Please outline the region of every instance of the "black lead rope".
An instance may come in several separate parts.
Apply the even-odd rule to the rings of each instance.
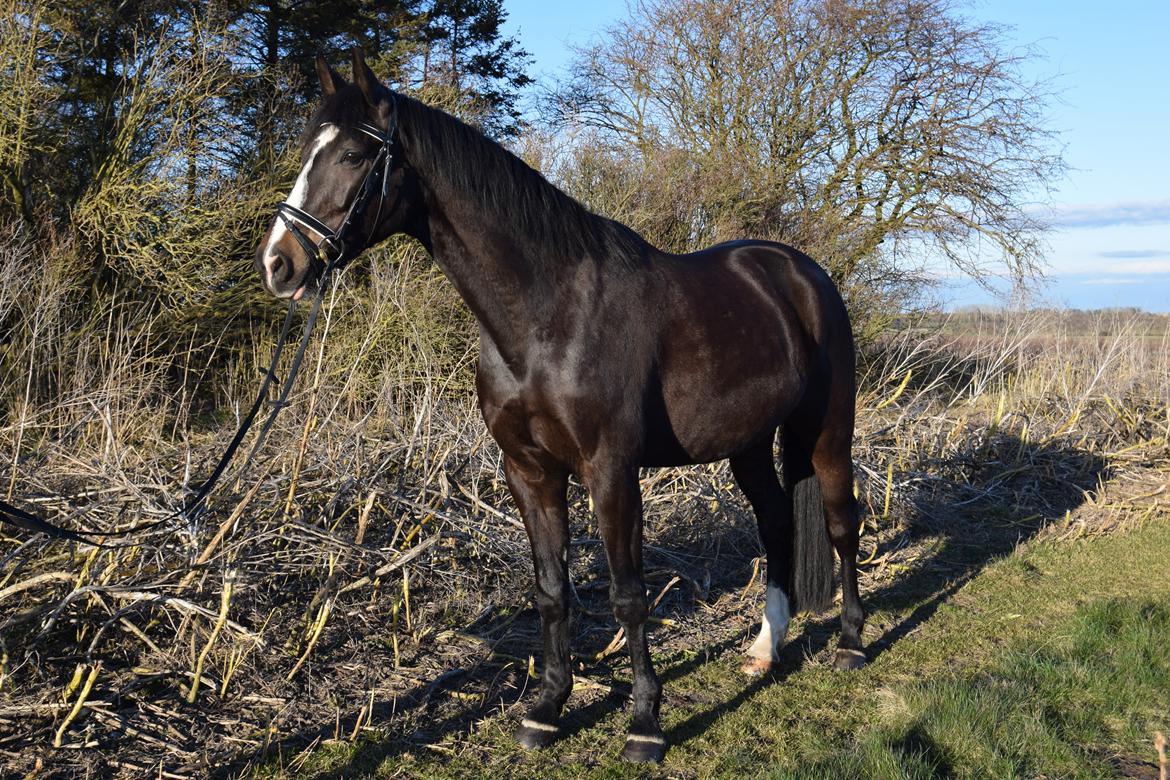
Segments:
[[[368,245],[372,232],[354,253],[348,253],[344,238],[363,215],[376,191],[379,195],[378,211],[372,230],[379,224],[388,189],[389,174],[392,160],[392,145],[397,123],[397,105],[393,103],[386,132],[364,122],[355,128],[379,141],[380,147],[371,168],[336,232],[310,214],[288,203],[278,204],[277,215],[301,245],[317,275],[318,285],[296,354],[280,393],[245,460],[238,479],[244,478],[290,393],[304,358],[332,273],[341,269]],[[100,547],[116,547],[95,540],[100,537],[119,537],[150,530],[176,518],[194,519],[198,517],[208,496],[224,473],[268,398],[269,390],[276,378],[276,369],[294,320],[296,301],[291,299],[270,365],[254,402],[211,474],[192,498],[180,509],[160,519],[117,531],[80,531],[63,528],[0,499],[0,522],[44,534],[52,538],[85,543]],[[316,244],[301,229],[302,225],[322,237]]]
[[[180,509],[160,519],[117,531],[75,531],[58,526],[0,499],[0,521],[29,530],[42,532],[52,538],[85,543],[100,547],[115,547],[95,540],[99,537],[118,537],[150,530],[176,518],[194,519],[207,497],[222,476],[267,399],[270,386],[275,379],[276,368],[293,323],[296,303],[291,300],[274,352],[272,361],[265,375],[255,401],[209,477],[191,499]],[[308,342],[316,312],[319,307],[321,295],[317,295],[314,304],[314,314],[306,324],[300,349],[282,393],[281,402],[275,406],[249,456],[248,464],[262,442],[290,388]],[[241,474],[241,478],[246,474],[247,466]]]

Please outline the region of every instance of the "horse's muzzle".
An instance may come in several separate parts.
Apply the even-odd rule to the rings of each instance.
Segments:
[[[311,262],[294,260],[295,252],[281,246],[281,242],[277,242],[273,245],[266,243],[258,249],[254,263],[255,268],[265,289],[278,298],[293,298],[298,300],[307,292],[311,292],[316,282]]]

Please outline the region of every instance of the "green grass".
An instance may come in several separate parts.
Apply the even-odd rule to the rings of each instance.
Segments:
[[[1165,728],[1170,709],[1170,600],[1142,602],[1112,599],[1085,605],[1067,622],[1056,626],[1050,643],[1039,647],[1021,642],[981,672],[952,675],[895,690],[880,722],[865,735],[855,751],[838,754],[810,768],[778,773],[778,777],[1117,777],[1120,758],[1133,763],[1149,756],[1150,737],[1156,728]]]
[[[748,684],[736,673],[737,646],[705,658],[694,650],[657,653],[658,667],[668,689],[662,716],[672,747],[663,768],[651,769],[622,765],[616,760],[628,714],[621,703],[569,704],[569,735],[548,751],[522,754],[511,742],[512,715],[500,715],[449,733],[432,746],[377,739],[327,745],[297,756],[271,761],[257,773],[262,776],[589,777],[851,777],[884,778],[969,777],[1116,777],[1135,767],[1151,772],[1153,732],[1170,728],[1170,579],[1165,576],[1170,527],[1163,519],[1138,530],[1090,541],[1041,543],[991,565],[952,595],[897,609],[874,610],[872,642],[910,616],[928,617],[883,650],[863,672],[844,675],[800,658],[799,625],[780,679]]]

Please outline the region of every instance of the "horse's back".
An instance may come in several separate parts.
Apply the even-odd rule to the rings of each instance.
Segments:
[[[722,243],[691,254],[668,256],[671,260],[687,265],[704,265],[741,272],[753,267],[766,275],[774,287],[774,295],[795,309],[809,336],[818,342],[830,336],[832,329],[848,319],[840,293],[825,269],[809,256],[794,247],[778,242],[745,239]]]
[[[669,283],[671,301],[667,299],[667,336],[671,325],[679,326],[688,320],[696,320],[715,331],[734,331],[767,347],[773,342],[766,334],[777,331],[788,351],[787,363],[800,358],[816,359],[816,355],[800,353],[821,349],[853,351],[852,336],[846,309],[840,293],[825,269],[804,253],[785,244],[754,240],[737,240],[685,255],[664,255],[658,260]],[[732,323],[730,329],[720,323]]]

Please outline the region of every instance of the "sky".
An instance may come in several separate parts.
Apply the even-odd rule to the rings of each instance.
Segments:
[[[958,1],[959,12],[971,19],[1008,25],[1011,46],[1035,46],[1042,56],[1029,65],[1029,75],[1054,79],[1061,98],[1052,107],[1051,126],[1059,131],[1070,172],[1056,184],[1046,260],[1046,283],[1033,299],[1035,303],[1086,308],[1137,306],[1151,311],[1170,312],[1170,50],[1170,3],[1117,0],[1113,2],[988,0]],[[531,75],[544,82],[563,75],[573,56],[572,48],[600,40],[605,28],[622,22],[628,16],[626,0],[591,0],[573,4],[544,0],[505,0],[509,30],[534,57]],[[942,279],[937,297],[949,307],[998,301],[978,286],[958,279]]]

